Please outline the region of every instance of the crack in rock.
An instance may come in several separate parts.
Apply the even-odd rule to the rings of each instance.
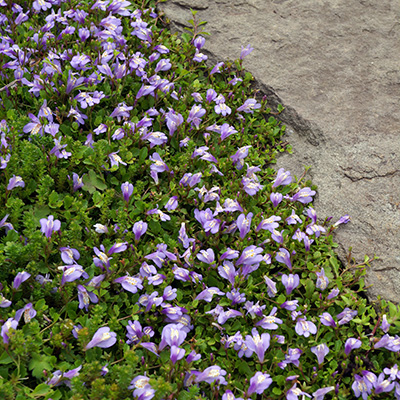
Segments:
[[[384,174],[379,174],[375,172],[377,171],[370,171],[374,173],[376,173],[372,176],[363,176],[357,177],[359,176],[350,175],[349,173],[343,172],[343,175],[347,178],[353,182],[357,182],[362,180],[366,180],[370,181],[377,178],[386,178],[392,176],[394,176],[400,174],[400,170],[395,170]],[[345,169],[341,167],[344,172],[345,170]]]

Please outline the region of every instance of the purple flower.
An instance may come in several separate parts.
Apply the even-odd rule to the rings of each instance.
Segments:
[[[151,387],[149,383],[150,378],[145,376],[140,375],[136,377],[130,382],[131,385],[127,388],[131,390],[134,389],[133,394],[136,398],[140,396],[148,391],[154,391]],[[145,397],[141,398],[141,400],[150,399],[147,395],[147,399]]]
[[[45,218],[40,219],[41,228],[41,232],[48,238],[50,238],[53,232],[59,231],[61,226],[61,224],[59,220],[54,220],[54,219],[53,215],[50,215],[47,219]]]
[[[233,200],[229,198],[227,199],[226,199],[223,205],[225,211],[227,212],[231,212],[238,211],[243,212],[243,208],[242,208],[237,200]]]
[[[221,277],[228,280],[234,286],[235,278],[237,275],[237,273],[235,269],[233,264],[229,261],[225,260],[227,261],[224,261],[223,266],[219,266],[218,268],[218,272]]]
[[[320,289],[322,291],[326,289],[329,283],[329,281],[325,274],[324,269],[323,267],[321,270],[321,272],[316,272],[317,277],[316,288]]]
[[[31,276],[32,275],[25,271],[21,272],[18,272],[13,281],[13,287],[16,291],[19,287],[19,286]]]
[[[89,105],[89,107],[93,107],[94,105],[99,104],[101,99],[105,98],[105,94],[102,92],[97,91],[93,92],[80,92],[75,98],[80,104],[81,109],[86,109]]]
[[[80,111],[74,108],[72,106],[67,117],[72,116],[73,118],[78,124],[82,125],[86,124],[84,120],[88,118],[85,114],[78,112]]]
[[[311,333],[312,334],[316,334],[317,333],[317,329],[314,323],[303,318],[298,318],[296,322],[295,329],[295,330],[298,335],[302,335],[305,337],[309,337]]]
[[[156,73],[160,71],[169,71],[167,70],[171,69],[172,65],[170,62],[170,59],[161,59],[157,64],[156,68],[155,69],[155,73]]]
[[[173,345],[170,349],[170,359],[173,365],[179,360],[181,360],[185,355],[185,349],[183,349]]]
[[[345,345],[345,354],[348,355],[350,354],[351,350],[356,349],[361,347],[362,343],[360,340],[354,338],[350,338],[346,340]]]
[[[117,336],[115,332],[110,332],[110,328],[108,327],[104,327],[99,329],[98,329],[96,333],[94,335],[91,341],[86,345],[85,350],[87,350],[94,347],[107,348],[111,347],[115,344],[117,340],[116,336]]]
[[[244,191],[250,196],[254,196],[258,192],[263,189],[264,185],[260,185],[260,183],[246,177],[244,177],[241,182],[243,186]],[[240,169],[242,169],[237,167],[242,165],[239,160],[239,163],[236,164],[236,168]]]
[[[110,260],[113,258],[108,256],[105,252],[105,249],[103,245],[100,245],[101,252],[97,247],[92,248],[97,256],[93,258],[93,261],[95,265],[103,270],[104,270],[104,266],[109,273],[110,264]]]
[[[254,393],[261,394],[272,384],[272,380],[269,374],[263,373],[259,371],[250,379],[250,385],[246,393],[247,396],[251,396]]]
[[[297,309],[298,305],[298,300],[288,300],[281,304],[281,308],[287,309],[287,310],[291,311],[295,311]]]
[[[157,132],[159,131],[155,132],[150,132],[142,136],[141,140],[148,140],[150,143],[150,148],[152,148],[156,145],[161,145],[165,144],[168,140],[168,137],[162,132]]]
[[[300,395],[301,397],[302,395],[302,399],[304,399],[304,396],[311,398],[311,396],[305,392],[304,392],[299,388],[297,388],[297,383],[296,383],[291,387],[293,388],[289,389],[286,395],[286,400],[298,400]]]
[[[283,244],[284,239],[282,233],[275,229],[272,232],[271,237],[275,242],[279,244]]]
[[[60,136],[58,139],[54,138],[53,141],[54,139],[55,146],[51,149],[50,154],[54,154],[58,159],[63,158],[67,159],[73,154],[71,153],[66,151],[65,148],[66,146],[67,148],[67,144],[61,145],[61,141],[62,139]]]
[[[356,310],[352,310],[346,307],[341,313],[337,315],[338,320],[339,318],[338,324],[341,325],[345,324],[351,321],[358,313],[358,311]]]
[[[8,344],[9,342],[10,335],[9,330],[12,329],[17,329],[18,323],[18,321],[12,318],[10,318],[2,325],[1,330],[1,335],[3,339],[4,344]]]
[[[217,380],[218,384],[226,385],[227,383],[224,377],[225,376],[227,372],[216,365],[208,367],[202,373],[198,374],[195,381],[198,382],[206,382],[211,384]]]
[[[148,279],[148,284],[156,286],[162,284],[162,283],[166,278],[166,276],[161,274],[155,274],[157,275],[149,276]]]
[[[263,256],[260,253],[264,252],[263,248],[254,246],[255,245],[252,245],[245,248],[236,263],[237,266],[242,264],[245,265],[250,265],[254,264],[259,263],[263,260]]]
[[[190,122],[198,129],[201,122],[201,117],[203,117],[207,111],[198,105],[193,105],[189,113],[187,120],[188,124]]]
[[[280,225],[276,222],[281,220],[281,217],[272,215],[274,216],[272,216],[266,219],[263,219],[257,227],[256,230],[256,232],[260,231],[262,229],[270,231],[272,233],[274,229],[278,228],[279,226]]]
[[[298,274],[292,275],[294,274],[288,274],[290,275],[283,274],[282,277],[282,282],[286,289],[287,296],[288,295],[290,295],[293,290],[298,287],[299,283],[300,283],[300,279]]]
[[[279,248],[279,252],[275,255],[276,261],[283,263],[290,269],[288,270],[292,270],[292,266],[290,258],[290,254],[287,250],[283,248]]]
[[[326,231],[324,227],[319,225],[313,224],[309,224],[306,229],[306,233],[309,235],[315,234],[316,238],[320,237],[321,233],[325,233]]]
[[[142,221],[138,221],[140,222],[136,222],[133,227],[132,230],[135,235],[135,241],[139,241],[140,237],[144,235],[147,230],[148,224]]]
[[[315,354],[317,356],[318,364],[321,365],[324,361],[325,356],[329,353],[329,349],[327,345],[325,344],[319,344],[319,345],[312,347],[311,348],[311,352]]]
[[[72,249],[68,246],[69,247],[61,247],[60,249],[61,253],[61,257],[62,261],[66,264],[74,264],[75,262],[75,260],[79,260],[80,256],[80,254],[77,249]]]
[[[398,367],[396,363],[393,367],[389,368],[385,368],[383,371],[386,375],[390,375],[389,378],[391,380],[399,380],[400,378],[400,372]]]
[[[270,343],[270,336],[268,333],[264,333],[260,336],[256,328],[252,328],[252,336],[248,335],[246,336],[245,343],[250,350],[256,354],[261,364],[262,363],[264,362],[264,356],[266,351],[269,347]]]
[[[242,293],[237,289],[232,289],[232,291],[226,294],[227,298],[231,300],[232,302],[232,306],[237,304],[244,303],[246,300],[246,298],[244,294]]]
[[[118,105],[110,115],[110,117],[115,118],[116,116],[119,123],[121,119],[122,118],[128,118],[131,116],[130,115],[129,111],[133,109],[133,106],[128,106],[123,102],[124,103],[119,103]]]
[[[43,126],[38,118],[34,115],[30,113],[28,115],[30,118],[32,122],[29,123],[24,126],[23,131],[26,133],[31,133],[32,135],[41,134],[42,136],[43,132]]]
[[[88,306],[89,308],[90,301],[95,304],[98,303],[98,298],[94,293],[90,292],[87,291],[86,288],[81,285],[77,285],[78,295],[79,304],[79,308],[81,309],[85,308],[86,311],[88,311]]]
[[[264,280],[267,286],[267,293],[269,297],[275,297],[276,293],[277,295],[276,283],[271,279],[268,276],[264,275]]]
[[[289,185],[292,181],[291,173],[288,171],[286,171],[282,168],[281,167],[278,171],[276,179],[273,182],[272,188],[273,187],[274,188],[281,185]]]
[[[238,229],[239,227],[240,234],[240,238],[242,239],[249,233],[250,229],[251,222],[253,215],[253,213],[249,212],[246,218],[245,214],[241,214],[238,218],[236,222]]]
[[[382,372],[379,376],[377,381],[375,385],[375,392],[376,394],[385,393],[392,391],[394,387],[394,382],[390,382],[389,380],[385,380],[385,376]]]
[[[160,352],[168,345],[171,347],[176,346],[178,347],[185,341],[187,334],[182,328],[182,324],[168,324],[163,328],[161,336],[161,341],[159,347]]]
[[[170,109],[168,113],[165,114],[165,118],[167,126],[169,130],[169,134],[171,137],[178,128],[184,121],[184,120],[181,114],[177,113],[172,109]]]
[[[323,314],[319,316],[320,320],[323,325],[333,327],[335,328],[337,325],[332,316],[328,312],[324,312]]]
[[[76,192],[76,191],[84,186],[83,179],[83,175],[81,179],[78,174],[74,173],[73,174],[73,191]]]
[[[317,193],[308,187],[307,187],[298,191],[291,199],[291,201],[298,201],[302,203],[302,204],[306,204],[311,202],[313,201],[312,196],[313,196]]]
[[[63,269],[63,274],[61,282],[61,286],[62,286],[67,282],[72,282],[82,277],[82,275],[85,279],[89,278],[89,275],[83,270],[82,266],[81,266],[77,264],[73,264],[75,265],[70,265],[59,267],[59,269]]]
[[[369,395],[370,393],[371,395],[371,389],[368,388],[363,378],[356,374],[354,376],[355,380],[352,385],[352,388],[356,397],[358,398],[358,397],[362,396],[363,400],[367,400]]]
[[[230,84],[234,86],[239,82],[241,82],[244,80],[241,78],[237,78],[236,76],[227,83]]]
[[[132,277],[127,275],[122,277],[121,277],[114,280],[115,283],[120,283],[124,289],[132,293],[136,293],[138,290],[143,289],[142,281],[143,280],[138,277]]]
[[[198,36],[194,39],[193,44],[197,50],[199,50],[204,46],[205,42],[205,38],[201,36]]]
[[[231,260],[239,257],[239,252],[238,250],[234,250],[228,247],[226,251],[220,256],[220,261],[221,261],[226,259]]]
[[[7,188],[8,191],[13,189],[16,187],[25,187],[25,183],[24,182],[20,176],[17,176],[13,175],[13,177],[9,179],[9,182]]]
[[[169,171],[169,169],[165,162],[161,159],[160,155],[156,152],[154,152],[149,158],[153,163],[150,167],[151,170],[156,172],[159,173],[166,171]]]
[[[11,155],[12,154],[7,154],[5,158],[1,157],[0,158],[0,169],[4,169],[6,168],[9,161],[10,161]]]
[[[194,58],[193,56],[193,61],[200,62],[205,61],[209,58],[206,55],[202,53],[197,50],[196,51]]]
[[[133,192],[134,187],[133,186],[131,183],[127,182],[126,182],[121,185],[121,190],[123,194],[124,201],[129,204],[129,200]]]
[[[298,367],[299,367],[299,359],[301,355],[303,352],[301,349],[295,348],[294,349],[290,348],[288,350],[288,354],[285,355],[285,359],[283,362],[279,363],[278,364],[279,367],[283,369],[289,364],[293,364]]]
[[[387,320],[386,314],[385,313],[382,317],[382,322],[380,326],[380,329],[385,333],[387,333],[389,331],[390,325]],[[399,378],[400,380],[400,377]]]
[[[314,400],[323,400],[325,395],[326,394],[335,389],[335,387],[333,386],[329,386],[331,387],[321,388],[319,389],[313,393]]]
[[[12,303],[12,302],[8,300],[0,293],[0,308],[5,308],[9,307]]]
[[[84,54],[80,55],[78,55],[74,56],[71,60],[71,66],[76,69],[79,70],[85,70],[90,69],[85,65],[87,64],[91,61],[90,57]]]
[[[36,315],[36,311],[33,307],[32,303],[28,303],[21,309],[17,310],[14,319],[18,322],[19,322],[22,315],[24,315],[24,319],[25,323],[29,323],[33,317],[34,318]]]
[[[327,297],[328,301],[329,300],[337,296],[340,292],[338,288],[334,288],[334,290],[333,288]]]
[[[211,69],[210,75],[213,75],[215,73],[220,73],[220,69],[224,64],[224,62],[220,62],[216,64],[212,70]]]
[[[240,60],[243,60],[245,56],[246,57],[249,54],[255,49],[251,47],[249,43],[245,48],[242,45],[241,48]]]
[[[337,222],[332,225],[335,227],[336,227],[341,224],[347,224],[351,219],[349,215],[347,214],[343,216],[337,221]]]
[[[276,208],[282,200],[283,196],[281,193],[272,193],[271,192],[270,199],[272,203],[274,208]]]
[[[201,250],[196,256],[199,260],[207,264],[211,264],[210,265],[214,263],[215,259],[214,251],[211,248],[206,250]]]
[[[240,148],[238,148],[237,152],[232,156],[230,157],[238,170],[241,170],[243,167],[244,163],[244,159],[248,156],[249,150],[252,146],[251,145],[247,145]]]
[[[258,102],[254,99],[247,99],[243,105],[237,108],[236,112],[242,112],[254,114],[254,110],[261,108],[261,104],[257,103]]]
[[[175,210],[178,206],[177,196],[172,196],[168,201],[164,207],[169,211],[171,211]]]
[[[49,122],[53,122],[53,115],[51,110],[47,105],[47,100],[45,99],[38,113],[38,117],[43,117],[47,118]]]
[[[292,215],[287,218],[286,219],[287,224],[292,225],[296,224],[297,223],[301,223],[302,221],[299,216],[298,217],[294,210],[292,210]]]
[[[225,117],[226,115],[230,115],[231,113],[231,108],[224,103],[220,103],[216,105],[215,105],[214,109],[217,114],[220,114]]]
[[[259,321],[254,325],[257,326],[261,326],[263,329],[274,330],[278,329],[278,324],[282,324],[283,321],[273,315],[268,315],[270,316],[265,316]]]
[[[208,89],[206,93],[206,99],[208,103],[210,103],[216,99],[218,95],[217,96],[217,92],[213,89]]]
[[[211,302],[214,295],[215,294],[222,296],[226,294],[220,290],[219,289],[218,287],[211,287],[204,290],[200,293],[199,293],[195,299],[196,300],[203,300],[207,302]]]
[[[140,322],[135,320],[136,321],[128,321],[128,325],[126,326],[127,332],[126,337],[128,338],[127,343],[128,344],[137,344],[143,336],[144,334]]]
[[[118,154],[116,154],[120,151],[116,151],[118,152],[110,153],[108,157],[109,157],[111,165],[111,167],[117,166],[118,168],[119,164],[126,165],[127,165],[125,162],[124,163]]]
[[[107,226],[103,225],[98,223],[98,224],[93,225],[93,228],[94,226],[96,232],[99,233],[108,233],[108,229]]]

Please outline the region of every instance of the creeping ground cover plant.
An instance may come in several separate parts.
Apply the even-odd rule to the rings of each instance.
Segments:
[[[281,140],[284,130],[272,111],[252,86],[252,76],[242,68],[243,58],[254,49],[244,45],[236,62],[221,62],[209,67],[203,49],[206,35],[193,12],[192,28],[180,36],[171,33],[153,1],[91,0],[29,0],[18,2],[0,0],[0,176],[0,399],[138,399],[142,400],[249,399],[400,399],[399,308],[382,300],[373,305],[366,300],[363,276],[369,260],[357,265],[350,259],[342,266],[334,252],[333,231],[351,219],[346,215],[335,222],[317,215],[312,205],[317,188],[283,168],[272,170],[276,154],[289,149]]]

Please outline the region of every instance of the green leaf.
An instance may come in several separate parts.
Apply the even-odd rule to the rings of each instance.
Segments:
[[[47,309],[49,307],[46,304],[46,303],[45,299],[40,299],[36,302],[35,307],[36,311],[43,311]]]
[[[315,290],[315,286],[314,282],[310,279],[309,278],[306,282],[306,297],[310,299],[311,299],[312,296]]]
[[[95,191],[97,189],[101,191],[107,188],[107,185],[97,176],[95,171],[90,169],[89,173],[83,176],[83,181],[84,185],[82,189],[89,192],[92,195]]]
[[[52,192],[49,197],[49,207],[53,208],[57,208],[57,209],[61,207],[63,203],[63,199],[59,197],[61,197],[57,192],[53,191]]]
[[[64,197],[64,208],[66,209],[70,208],[70,207],[72,204],[74,200],[75,199],[71,196],[67,195],[68,196]]]
[[[103,203],[103,199],[101,194],[97,191],[96,190],[93,194],[92,198],[94,203],[97,207],[101,207]]]
[[[254,375],[253,371],[251,370],[247,361],[243,360],[237,360],[235,365],[238,369],[239,371],[242,375],[250,377],[250,376]]]
[[[400,315],[400,308],[396,307],[396,305],[391,302],[388,302],[389,311],[389,315],[391,319],[395,319],[396,316]]]
[[[31,398],[37,398],[46,396],[52,390],[48,384],[42,383],[43,384],[39,384],[30,395]]]
[[[50,356],[46,356],[42,354],[38,354],[34,353],[33,352],[31,360],[29,361],[28,368],[32,371],[32,375],[36,378],[41,378],[45,377],[44,376],[43,370],[51,371],[53,368],[53,363],[56,359],[56,357]]]
[[[0,357],[0,364],[9,364],[13,362],[12,358],[9,356],[7,352],[3,352],[1,356]]]

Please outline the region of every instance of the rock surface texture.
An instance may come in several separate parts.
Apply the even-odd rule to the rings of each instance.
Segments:
[[[209,33],[204,50],[213,64],[220,61],[238,59],[242,46],[249,44],[255,49],[245,60],[244,67],[253,74],[261,91],[269,96],[271,109],[279,103],[286,107],[280,118],[288,127],[287,139],[292,144],[293,154],[280,157],[277,165],[289,170],[298,177],[304,173],[304,166],[311,166],[309,176],[318,187],[315,207],[319,216],[332,216],[336,219],[345,214],[350,214],[352,221],[339,229],[335,239],[340,245],[339,256],[344,260],[349,248],[353,248],[353,256],[362,263],[365,254],[379,257],[372,265],[367,277],[370,298],[381,296],[396,303],[400,302],[400,2],[396,0],[169,0],[159,6],[170,20],[174,29],[181,30],[192,16],[189,9],[198,10],[198,19],[208,21],[206,29]]]

